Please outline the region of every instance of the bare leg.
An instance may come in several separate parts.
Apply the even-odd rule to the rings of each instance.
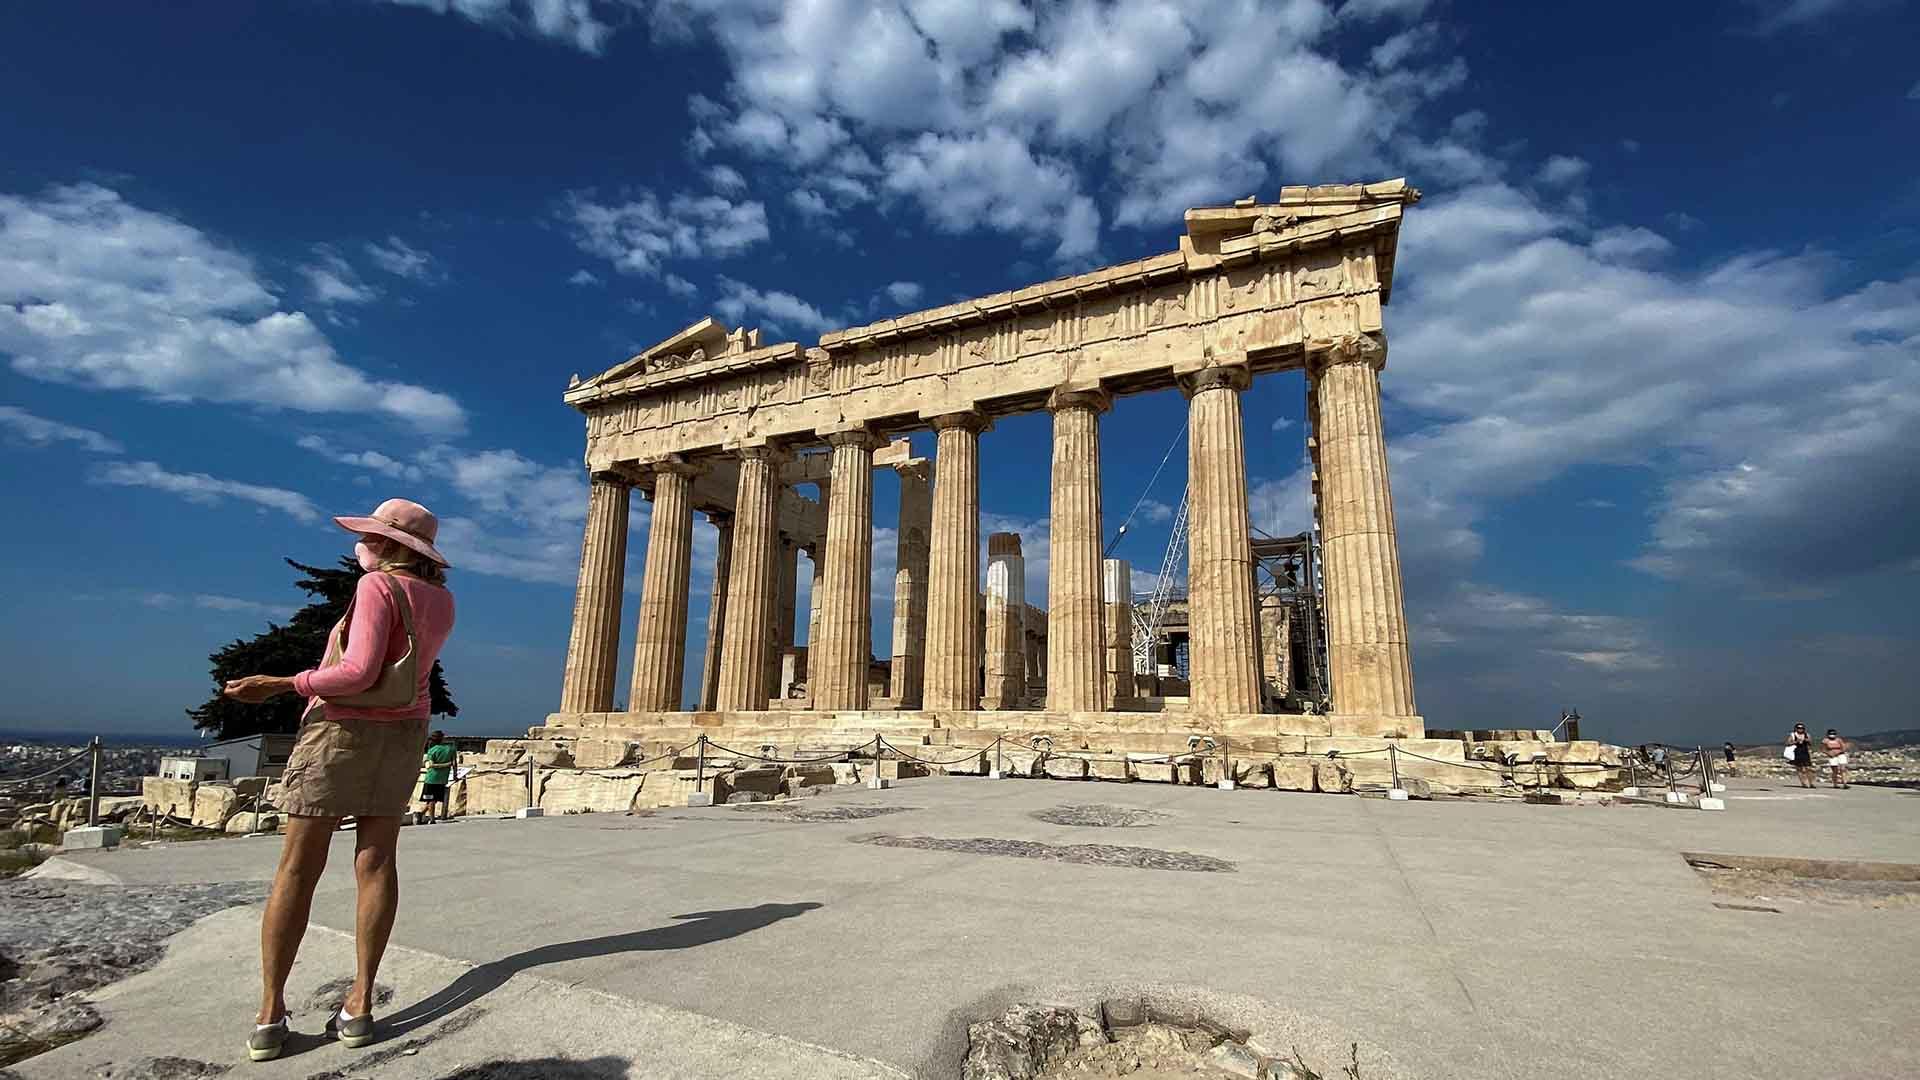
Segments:
[[[338,824],[338,818],[289,816],[280,861],[263,916],[261,934],[262,1000],[256,1023],[271,1023],[286,1015],[285,987],[308,922],[312,897],[327,862],[329,843]]]
[[[391,933],[399,900],[399,884],[395,859],[400,822],[397,816],[362,817],[357,822],[355,868],[357,888],[356,941],[357,977],[342,1006],[349,1015],[357,1017],[369,1013],[377,972]]]

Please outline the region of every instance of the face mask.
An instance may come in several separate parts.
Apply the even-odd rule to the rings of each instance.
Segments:
[[[365,571],[369,573],[379,571],[381,564],[380,560],[365,541],[357,541],[354,547],[355,554],[359,565]]]

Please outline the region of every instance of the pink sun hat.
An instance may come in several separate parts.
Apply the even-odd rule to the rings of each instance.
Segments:
[[[416,502],[396,498],[384,501],[367,517],[336,516],[333,520],[342,528],[351,533],[380,535],[400,543],[445,567],[450,565],[447,559],[434,545],[439,523],[434,514]]]

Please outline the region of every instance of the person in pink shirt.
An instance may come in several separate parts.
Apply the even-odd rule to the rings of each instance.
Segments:
[[[290,677],[255,675],[227,682],[222,693],[244,702],[258,702],[291,691],[309,699],[276,801],[288,816],[282,855],[262,920],[262,1002],[247,1049],[253,1061],[278,1057],[290,1033],[284,989],[308,922],[312,896],[327,862],[330,841],[345,816],[355,818],[356,978],[329,1026],[346,1045],[360,1047],[374,1040],[371,993],[398,908],[397,839],[426,740],[430,703],[429,674],[454,625],[454,601],[445,583],[446,558],[434,547],[438,520],[426,508],[408,500],[389,499],[367,517],[335,517],[336,524],[360,537],[354,548],[363,574],[346,613],[332,631],[321,665]]]

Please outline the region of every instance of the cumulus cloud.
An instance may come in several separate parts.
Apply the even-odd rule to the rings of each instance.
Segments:
[[[1541,183],[1551,186],[1566,186],[1577,183],[1585,178],[1589,170],[1589,164],[1581,158],[1565,155],[1554,155],[1549,157],[1539,170],[1538,177]]]
[[[265,509],[279,510],[301,521],[314,521],[322,517],[318,507],[304,495],[285,489],[216,477],[203,473],[182,473],[170,471],[151,461],[106,462],[89,475],[90,482],[104,485],[147,488],[164,492],[198,503],[213,505],[230,499],[250,503]]]
[[[762,290],[725,276],[716,279],[719,296],[714,302],[715,309],[734,325],[747,325],[756,322],[769,331],[789,334],[803,332],[817,335],[836,326],[836,318],[790,293],[778,290]]]
[[[73,443],[90,452],[105,455],[121,454],[124,448],[115,440],[97,431],[43,418],[14,406],[0,406],[0,427],[12,437],[33,446],[42,447],[62,442]]]
[[[379,380],[344,362],[305,313],[282,311],[247,259],[179,220],[134,206],[112,190],[91,183],[52,188],[41,196],[0,195],[0,348],[16,372],[27,377],[100,389],[130,390],[165,401],[207,401],[318,413],[348,412],[390,418],[438,433],[461,429],[466,414],[453,397],[412,384]]]
[[[601,284],[601,279],[590,271],[582,267],[569,276],[567,280],[568,284],[580,287],[597,286]]]
[[[476,24],[503,31],[547,38],[590,54],[600,54],[615,30],[614,23],[603,20],[602,15],[617,19],[618,5],[597,3],[592,0],[373,0],[373,2],[427,10],[437,14],[458,16]]]
[[[422,452],[417,459],[428,478],[445,483],[471,507],[463,512],[443,514],[437,546],[462,570],[538,583],[572,585],[577,579],[581,538],[587,506],[588,480],[578,466],[542,464],[511,449],[466,450],[438,445]],[[633,498],[630,537],[643,537],[648,514],[645,499]],[[641,546],[637,539],[630,539],[630,551]]]
[[[764,205],[756,201],[734,202],[723,196],[675,194],[664,202],[654,193],[642,188],[620,202],[602,202],[586,191],[569,194],[560,213],[582,251],[609,260],[620,272],[659,277],[670,260],[692,261],[735,257],[770,238]]]
[[[884,290],[889,299],[895,304],[904,307],[909,307],[920,302],[924,290],[920,284],[909,281],[896,281],[887,285]]]

